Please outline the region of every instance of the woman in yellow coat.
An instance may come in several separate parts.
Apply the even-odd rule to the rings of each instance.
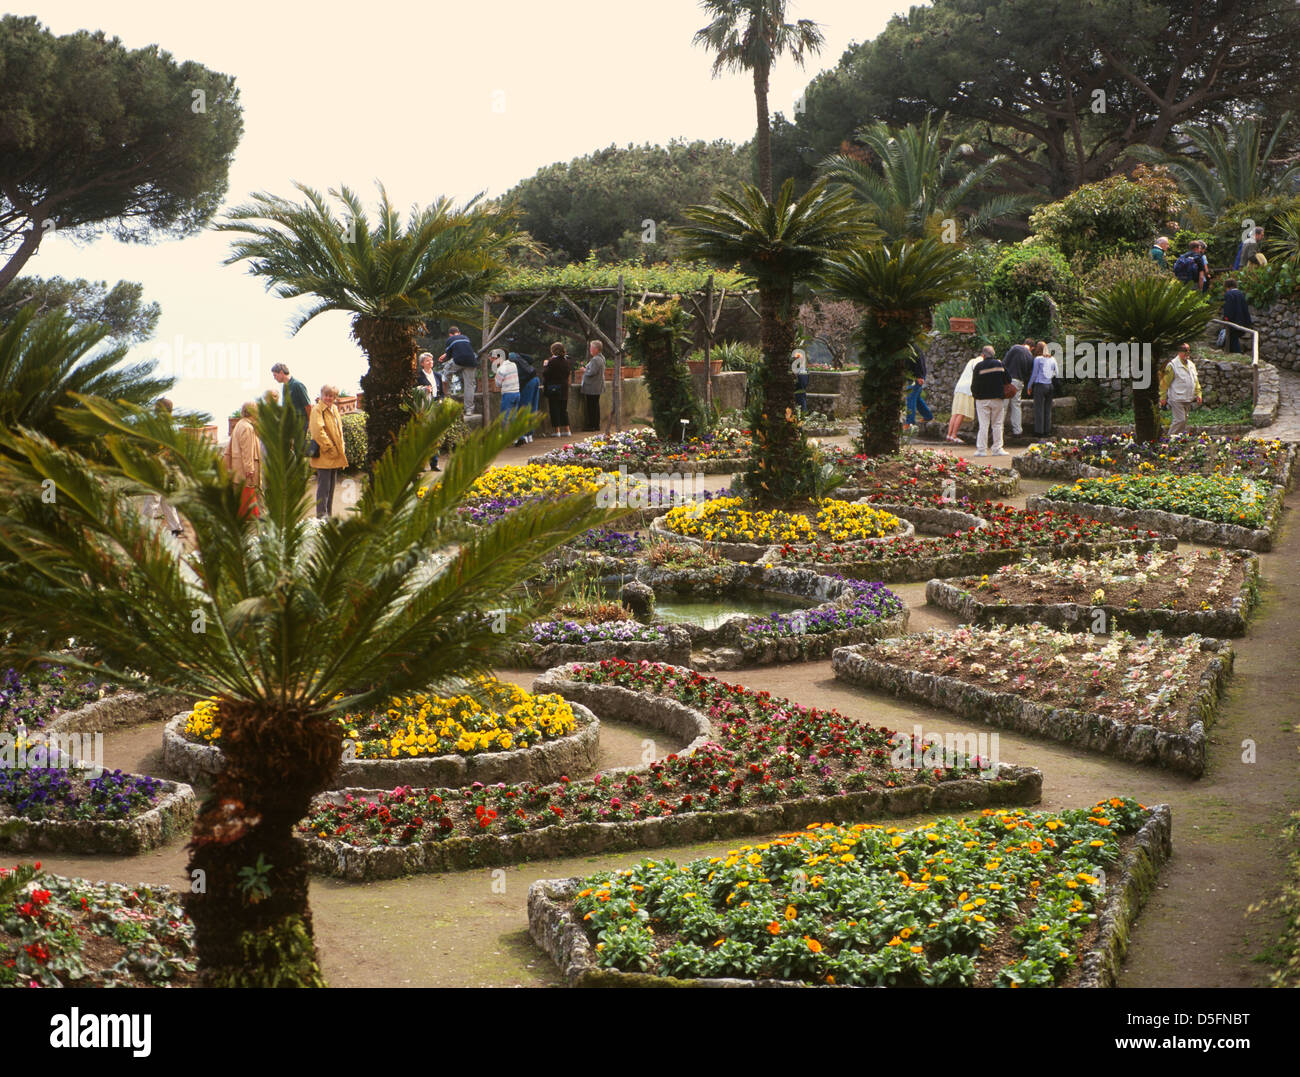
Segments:
[[[309,420],[309,437],[319,448],[319,454],[308,458],[317,475],[316,510],[317,519],[331,516],[334,493],[338,476],[347,465],[340,414],[337,407],[338,389],[330,385],[324,385],[317,406],[312,409]]]

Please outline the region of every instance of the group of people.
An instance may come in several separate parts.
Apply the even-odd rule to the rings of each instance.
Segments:
[[[1224,321],[1231,323],[1221,331],[1219,343],[1231,353],[1241,353],[1245,331],[1253,327],[1248,301],[1236,277],[1229,277],[1225,282],[1224,300],[1221,315]],[[1175,278],[1203,293],[1207,292],[1214,274],[1209,265],[1207,244],[1200,240],[1192,240],[1189,249],[1176,259],[1172,267]],[[1267,264],[1267,259],[1262,249],[1266,231],[1261,227],[1255,227],[1239,246],[1231,268],[1235,271]],[[1166,256],[1170,245],[1168,237],[1160,236],[1154,242],[1150,252],[1151,258],[1162,266],[1167,266]]]
[[[965,420],[976,420],[978,424],[976,456],[1004,456],[1004,427],[1009,423],[1013,436],[1022,436],[1021,400],[1025,397],[1032,399],[1034,406],[1034,436],[1050,436],[1052,427],[1052,403],[1060,368],[1044,342],[1026,338],[1023,343],[1012,346],[1000,361],[993,346],[986,346],[967,363],[956,383],[946,441],[960,444],[958,433]],[[908,415],[910,423],[916,407],[929,419],[929,410],[918,397],[924,376],[924,360],[921,356],[919,364],[913,363],[913,385],[908,394]]]

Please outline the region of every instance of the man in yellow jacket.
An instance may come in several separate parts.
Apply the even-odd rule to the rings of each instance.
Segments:
[[[1162,370],[1159,381],[1163,407],[1167,401],[1172,413],[1169,435],[1186,434],[1188,413],[1193,399],[1198,406],[1202,403],[1202,394],[1195,364],[1190,357],[1191,351],[1189,343],[1182,343],[1177,354]]]
[[[338,476],[347,465],[340,414],[337,407],[338,389],[331,385],[324,385],[321,391],[318,406],[312,408],[309,418],[309,437],[318,449],[317,455],[311,456],[312,447],[309,441],[309,463],[316,471],[317,482],[316,499],[316,516],[321,519],[332,515],[333,499]]]

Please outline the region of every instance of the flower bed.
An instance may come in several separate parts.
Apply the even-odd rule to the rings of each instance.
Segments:
[[[612,528],[601,527],[589,529],[570,541],[565,545],[575,550],[592,552],[615,558],[623,559],[636,558],[646,551],[646,542],[644,538],[636,534],[619,531]]]
[[[22,851],[132,855],[162,845],[187,831],[197,812],[194,795],[190,786],[112,770],[93,777],[73,769],[58,767],[0,767],[0,848]]]
[[[173,890],[163,886],[128,887],[113,883],[92,883],[44,872],[39,863],[0,870],[0,987],[98,987],[195,986],[193,927]]]
[[[1258,600],[1259,558],[1243,551],[1215,551],[1178,555],[1169,551],[1133,552],[1103,555],[1095,559],[1029,559],[982,576],[928,581],[927,600],[978,624],[1024,624],[1036,621],[1055,628],[1076,631],[1123,629],[1130,632],[1159,631],[1179,635],[1192,633],[1219,637],[1243,635],[1250,612]]]
[[[484,682],[478,690],[481,700],[468,693],[444,698],[416,694],[392,699],[386,709],[367,715],[346,715],[340,719],[345,739],[344,757],[335,776],[335,787],[360,783],[418,783],[452,787],[477,781],[522,780],[548,781],[570,771],[578,772],[595,764],[600,727],[593,715],[552,694],[534,695],[503,681]],[[218,773],[224,767],[218,706],[214,701],[202,701],[187,715],[176,715],[164,731],[164,764],[170,771],[194,778]]]
[[[637,429],[606,435],[597,435],[577,443],[569,444],[529,459],[533,465],[572,466],[615,470],[623,465],[629,469],[683,471],[710,474],[723,474],[743,470],[752,450],[752,441],[748,431],[739,428],[723,426],[701,437],[689,437],[684,442],[658,438],[651,429]]]
[[[476,479],[458,511],[462,518],[475,525],[494,522],[512,509],[524,504],[550,500],[586,493],[598,494],[607,489],[635,507],[637,497],[645,507],[657,501],[657,492],[637,476],[599,471],[585,466],[530,464],[521,465],[498,465],[489,469]]]
[[[891,732],[847,719],[837,712],[806,707],[677,667],[612,660],[553,669],[534,683],[535,691],[554,691],[605,716],[664,731],[689,746],[647,766],[619,770],[584,781],[562,780],[554,784],[480,785],[463,791],[397,789],[381,795],[353,789],[320,797],[302,827],[313,869],[321,873],[359,880],[694,841],[801,826],[818,819],[852,820],[962,807],[1037,802],[1042,773],[1031,768],[1001,765],[996,778],[976,765],[902,771],[890,765]]]
[[[533,623],[529,628],[530,636],[516,646],[513,660],[520,668],[547,669],[570,662],[607,658],[658,661],[687,665],[691,662],[692,638],[683,627],[664,624],[643,624],[635,620],[619,620],[596,623],[562,620]]]
[[[571,986],[822,984],[849,986],[1110,986],[1131,923],[1169,846],[1169,808],[1147,809],[1131,798],[1114,797],[1084,809],[1044,812],[987,809],[974,818],[941,818],[911,831],[871,824],[837,826],[827,823],[681,866],[671,861],[644,861],[633,868],[577,879],[540,881],[529,889],[529,917],[531,937],[557,962]]]
[[[712,545],[720,553],[733,560],[749,562],[760,560],[774,544],[805,546],[826,542],[844,543],[864,548],[870,544],[909,536],[914,532],[911,523],[871,505],[828,499],[817,504],[815,519],[805,513],[749,510],[741,497],[722,497],[707,502],[681,506],[651,521],[651,534],[666,539]]]
[[[1161,473],[1077,479],[1072,485],[1053,485],[1044,496],[1028,498],[1029,509],[1057,511],[1084,504],[1098,518],[1152,528],[1195,542],[1265,551],[1272,548],[1273,536],[1281,521],[1282,489],[1235,477],[1161,474]]]
[[[1061,632],[1036,624],[1012,627],[967,628],[902,637],[836,650],[831,665],[837,678],[947,709],[964,717],[1057,740],[1131,761],[1161,766],[1198,776],[1205,768],[1206,728],[1211,722],[1232,663],[1232,649],[1225,643],[1196,636],[1168,640],[1157,633],[1141,638],[1119,630],[1107,636]]]
[[[72,710],[114,691],[114,687],[99,684],[85,674],[67,671],[57,666],[41,665],[20,673],[12,668],[7,669],[0,683],[0,733],[24,729],[28,731],[43,729],[49,721],[62,712]]]
[[[1157,546],[1176,548],[1177,539],[1131,526],[1103,522],[1066,511],[1028,511],[988,502],[964,512],[936,507],[914,511],[901,506],[923,527],[926,519],[956,522],[976,520],[938,538],[905,537],[862,546],[824,545],[813,547],[786,545],[770,548],[762,558],[763,562],[833,571],[844,576],[891,582],[917,581],[991,571],[1029,554],[1048,556],[1092,555],[1109,550],[1150,549]]]
[[[1178,474],[1238,476],[1289,486],[1296,448],[1281,441],[1217,436],[1205,433],[1165,438],[1153,443],[1135,442],[1128,434],[1108,433],[1077,439],[1061,439],[1036,443],[1012,461],[1012,466],[1024,476],[1070,479],[1122,473],[1160,472]]]
[[[942,497],[947,489],[953,490],[949,497],[975,500],[983,500],[1013,496],[1019,489],[1018,475],[1011,470],[971,464],[967,459],[940,451],[908,448],[893,456],[867,457],[846,449],[826,448],[821,455],[846,477],[846,484],[836,492],[841,497],[869,497],[873,499],[888,499],[911,493],[927,498]]]

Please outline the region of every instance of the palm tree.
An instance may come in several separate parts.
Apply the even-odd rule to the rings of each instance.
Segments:
[[[40,315],[34,305],[19,310],[9,323],[0,328],[0,428],[27,427],[63,444],[73,434],[56,409],[71,404],[75,394],[90,394],[140,405],[148,405],[171,389],[175,380],[155,373],[157,365],[153,359],[123,365],[128,346],[98,348],[109,334],[108,327],[79,323],[62,310]]]
[[[960,144],[945,137],[946,114],[933,124],[931,112],[919,127],[911,124],[897,130],[881,122],[859,129],[856,138],[871,150],[871,161],[844,154],[830,155],[819,167],[820,175],[849,189],[866,206],[873,220],[884,230],[887,243],[920,238],[939,229],[942,221],[966,213],[962,232],[969,235],[983,232],[994,222],[1023,211],[1033,203],[1029,196],[1005,194],[987,195],[978,189],[996,176],[1006,158],[1000,154],[974,167],[966,162]]]
[[[814,281],[831,256],[869,242],[876,234],[853,199],[844,192],[830,192],[824,182],[815,183],[801,198],[795,199],[793,181],[787,180],[773,203],[756,187],[744,184],[739,197],[718,191],[714,204],[686,208],[682,214],[690,223],[674,230],[684,241],[683,257],[710,259],[722,265],[736,265],[755,280],[759,294],[760,340],[764,358],[760,384],[764,408],[754,424],[755,451],[744,481],[751,498],[763,505],[786,503],[812,495],[812,453],[794,410],[794,382],[790,365],[795,336],[794,285]]]
[[[1181,343],[1194,340],[1203,333],[1215,310],[1206,296],[1182,282],[1166,278],[1121,281],[1086,301],[1081,312],[1082,332],[1101,340],[1119,343],[1135,342],[1150,345],[1152,361],[1149,384],[1142,389],[1134,388],[1135,441],[1148,442],[1159,440],[1160,434],[1158,374],[1168,362],[1167,356]]]
[[[29,431],[0,432],[0,544],[39,580],[23,588],[0,588],[0,616],[10,631],[0,650],[4,657],[40,657],[138,688],[144,675],[152,686],[196,698],[217,697],[226,763],[195,823],[188,866],[204,892],[187,894],[204,984],[231,986],[321,986],[308,900],[308,870],[295,827],[341,761],[342,735],[336,717],[413,689],[437,689],[491,669],[535,610],[521,608],[516,591],[539,557],[579,531],[615,514],[593,510],[593,495],[523,506],[477,531],[461,524],[455,508],[497,452],[527,429],[527,419],[477,432],[463,442],[436,484],[421,492],[422,468],[460,411],[452,404],[410,421],[378,463],[361,500],[348,515],[308,525],[309,466],[296,446],[301,427],[293,409],[263,402],[256,421],[265,446],[260,516],[240,511],[240,498],[213,448],[146,410],[85,396],[64,421],[110,448],[112,464],[100,464]],[[135,496],[163,492],[193,528],[198,547],[179,561],[132,505]],[[58,645],[73,637],[94,656],[61,653]],[[246,868],[260,876],[270,895],[250,893]],[[55,498],[42,498],[43,480],[52,480]]]
[[[483,295],[504,268],[503,254],[518,237],[510,228],[511,210],[479,205],[477,197],[458,210],[445,196],[424,209],[412,209],[405,226],[381,185],[377,217],[372,224],[357,196],[348,187],[329,191],[343,206],[338,216],[316,190],[295,183],[306,199],[303,205],[261,192],[215,227],[247,236],[233,242],[228,264],[247,259],[250,273],[263,277],[280,298],[311,297],[316,301],[290,324],[293,334],[326,310],[352,313],[352,335],[368,357],[369,369],[361,380],[367,408],[367,468],[371,468],[391,443],[405,420],[402,405],[413,382],[422,321],[446,317],[473,324],[472,302]]]
[[[868,455],[896,454],[900,447],[899,405],[904,382],[904,360],[910,347],[926,332],[932,308],[970,285],[970,280],[958,246],[929,238],[918,241],[854,251],[834,260],[822,275],[831,293],[862,305],[865,309],[859,333],[861,367],[861,429],[862,451]]]
[[[817,53],[825,40],[815,21],[804,19],[791,23],[786,21],[787,0],[702,0],[701,5],[712,21],[694,35],[693,43],[714,51],[713,73],[715,77],[726,71],[751,71],[753,77],[757,115],[756,146],[759,190],[770,200],[773,194],[770,118],[768,100],[770,71],[779,57],[788,52],[801,68],[807,53]]]
[[[1293,182],[1300,173],[1300,162],[1287,165],[1272,162],[1279,140],[1293,115],[1288,111],[1281,115],[1273,132],[1266,138],[1260,119],[1249,118],[1228,126],[1188,126],[1180,131],[1188,141],[1185,152],[1167,153],[1150,146],[1133,146],[1129,152],[1143,160],[1165,165],[1194,206],[1214,219],[1221,217],[1228,205],[1291,192]]]

